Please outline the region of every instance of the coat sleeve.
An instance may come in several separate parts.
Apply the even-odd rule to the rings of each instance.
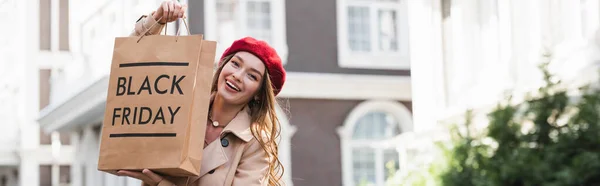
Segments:
[[[136,21],[134,29],[130,34],[130,36],[139,36],[145,32],[146,30],[150,28],[150,31],[145,35],[152,35],[159,34],[162,30],[165,24],[157,23],[157,21],[151,16],[155,13],[153,12],[148,15],[144,15],[142,16]]]
[[[268,185],[268,179],[267,181],[266,176],[269,166],[268,155],[262,148],[257,140],[251,140],[248,145],[247,149],[243,153],[241,158],[232,183],[232,186],[264,186]]]

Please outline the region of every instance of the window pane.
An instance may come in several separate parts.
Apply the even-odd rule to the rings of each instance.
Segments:
[[[400,129],[399,124],[396,120],[395,117],[390,114],[386,113],[379,113],[381,114],[380,117],[382,123],[384,123],[386,124],[382,126],[380,133],[387,138],[391,138],[400,134],[401,133]]]
[[[366,185],[372,185],[376,183],[375,168],[375,154],[373,149],[367,148],[357,148],[353,150],[353,180],[356,186],[358,184],[366,183]]]
[[[390,114],[383,112],[372,112],[367,114],[360,118],[354,127],[353,135],[353,139],[361,139],[378,140],[389,139],[394,137],[400,134],[399,124],[394,117]]]
[[[247,21],[248,35],[267,42],[270,43],[272,42],[271,31],[272,33],[271,13],[270,2],[255,2],[251,1],[247,3]]]
[[[48,106],[50,102],[51,84],[51,70],[49,69],[40,69],[39,72],[39,109],[41,110],[47,106]]]
[[[237,33],[239,29],[235,19],[236,13],[236,7],[233,1],[227,1],[222,0],[216,1],[217,11],[216,9],[217,18],[216,39],[218,42],[225,43],[232,43],[236,38]]]
[[[234,18],[234,6],[233,2],[229,1],[217,1],[216,3],[217,11],[216,9],[217,15],[217,19],[219,22],[224,21],[232,21]]]
[[[51,84],[50,79],[51,81],[51,70],[47,69],[42,69],[40,70],[39,71],[39,108],[40,110],[44,108],[48,105],[49,105],[50,100]],[[51,138],[50,134],[46,134],[41,128],[40,130],[40,144],[47,145],[51,144]]]
[[[40,165],[39,168],[39,180],[40,186],[52,186],[52,167],[49,165]]]
[[[351,51],[371,51],[370,28],[370,16],[368,7],[349,6],[347,11],[348,15],[348,41]]]
[[[60,141],[62,145],[69,145],[71,144],[70,137],[70,133],[68,132],[62,132],[64,133],[60,133]]]
[[[39,34],[40,50],[50,50],[51,48],[51,0],[39,0]]]
[[[70,174],[71,174],[70,170],[70,166],[60,166],[59,169],[59,176],[60,174],[59,182],[62,184],[69,184],[71,181]]]
[[[68,0],[60,0],[60,2],[59,7],[60,5],[59,14],[59,18],[60,16],[59,23],[59,50],[64,51],[69,51],[69,5]]]
[[[256,11],[257,7],[256,9],[257,3],[255,2],[248,2],[247,6],[248,10],[248,12],[256,12]]]
[[[397,12],[393,10],[379,10],[378,14],[379,26],[378,31],[379,29],[379,46],[382,51],[398,51],[398,35],[397,26],[398,28],[397,21]]]
[[[269,2],[262,2],[261,11],[264,12],[268,13],[272,12],[270,10]]]
[[[51,139],[51,134],[46,133],[42,130],[44,129],[40,129],[40,144],[43,145],[50,145],[52,140]]]
[[[394,149],[386,149],[384,152],[384,166],[385,170],[384,171],[385,175],[385,180],[389,179],[388,178],[393,176],[399,169],[399,153]]]

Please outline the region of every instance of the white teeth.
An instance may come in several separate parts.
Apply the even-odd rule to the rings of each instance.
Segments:
[[[239,92],[241,90],[233,84],[228,81],[226,81],[227,86],[228,85],[235,90]]]

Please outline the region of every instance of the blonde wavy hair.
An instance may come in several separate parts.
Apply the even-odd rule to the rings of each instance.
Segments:
[[[273,88],[267,71],[265,72],[262,79],[261,87],[257,93],[258,101],[253,99],[248,103],[251,113],[251,121],[252,119],[251,131],[253,135],[268,155],[269,161],[269,167],[266,176],[268,181],[268,185],[278,186],[282,185],[281,180],[284,170],[284,168],[278,157],[278,148],[276,140],[279,138],[281,127],[280,122],[276,114],[276,109],[277,101],[275,97]],[[234,54],[231,54],[224,57],[214,74],[211,91],[214,94],[217,90],[217,86],[218,78],[224,66],[230,61]]]

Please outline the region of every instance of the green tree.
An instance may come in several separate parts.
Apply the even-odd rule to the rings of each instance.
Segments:
[[[543,63],[540,67],[546,84],[537,90],[533,96],[529,96],[526,100],[518,104],[511,104],[510,98],[504,103],[499,104],[493,111],[488,114],[489,124],[484,131],[476,132],[469,131],[472,122],[468,119],[465,125],[467,129],[462,132],[456,128],[451,130],[453,135],[452,146],[446,150],[447,162],[444,170],[438,177],[442,185],[453,186],[503,186],[507,185],[516,186],[527,186],[600,185],[600,90],[587,86],[571,92],[561,87],[561,82],[556,80],[547,69],[549,63]],[[472,117],[467,114],[467,118]]]

